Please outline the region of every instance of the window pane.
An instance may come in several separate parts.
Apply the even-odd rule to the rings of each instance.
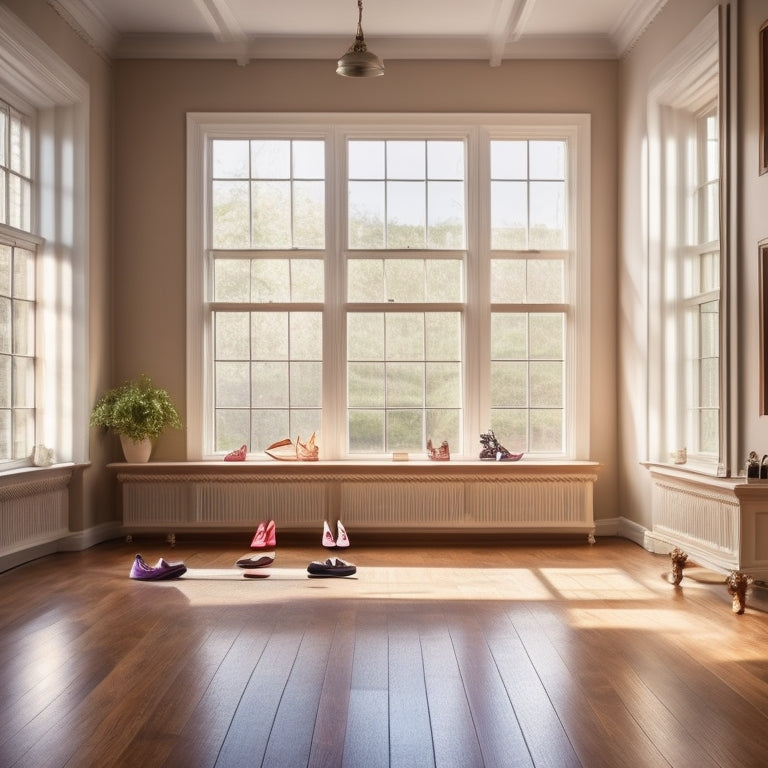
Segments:
[[[297,248],[323,248],[325,241],[325,192],[324,181],[296,181],[293,186],[294,204],[294,233],[292,245]]]
[[[289,435],[293,435],[290,425],[290,412],[286,409],[276,409],[272,410],[254,410],[251,414],[252,425],[251,430],[251,444],[255,451],[262,451],[275,442]]]
[[[250,298],[250,261],[243,259],[215,259],[214,264],[214,300],[218,302],[248,302]]]
[[[15,354],[33,357],[35,350],[35,306],[32,302],[13,301],[13,353]]]
[[[564,182],[530,182],[529,238],[529,248],[542,250],[561,249],[565,247],[565,187]]]
[[[460,425],[461,413],[460,409],[426,409],[426,437],[431,440],[436,447],[441,444],[443,440],[447,440],[452,451],[459,450],[462,442]]]
[[[264,362],[254,362],[251,367],[252,375],[252,396],[254,407],[268,407],[272,408],[279,407],[289,407],[289,366],[287,362]]]
[[[251,177],[255,179],[290,179],[291,165],[291,142],[287,140],[251,140]]]
[[[246,248],[250,246],[250,226],[249,221],[250,195],[248,182],[218,181],[212,181],[212,247],[217,248]]]
[[[251,285],[252,301],[265,303],[274,302],[290,302],[290,283],[289,260],[285,259],[254,259],[251,263]]]
[[[496,179],[522,180],[528,178],[527,141],[519,140],[512,140],[508,141],[491,141],[491,178]]]
[[[351,410],[348,415],[349,435],[349,453],[384,453],[385,447],[384,410]]]
[[[217,409],[215,416],[215,435],[214,450],[218,452],[227,452],[243,444],[252,444],[250,440],[250,410],[239,410]]]
[[[426,146],[424,141],[387,141],[387,150],[386,161],[387,179],[426,179]]]
[[[215,369],[215,396],[217,408],[250,408],[250,392],[249,365],[248,361],[240,362],[227,362],[219,361]]]
[[[290,248],[292,244],[291,231],[291,187],[289,181],[254,181],[251,186],[252,202],[252,244],[254,248],[277,249]]]
[[[425,446],[424,431],[424,415],[422,410],[395,410],[389,409],[387,413],[386,421],[387,427],[386,452],[401,450],[406,451],[423,451]]]
[[[427,184],[428,204],[428,247],[436,249],[459,249],[465,247],[464,224],[465,220],[464,189],[463,182],[431,181]]]
[[[528,200],[527,185],[523,182],[507,182],[493,181],[491,185],[491,248],[498,250],[523,250],[527,248],[527,212]]]
[[[464,298],[464,265],[462,261],[456,260],[442,260],[430,259],[425,262],[427,302],[461,302]]]
[[[347,356],[349,360],[362,361],[366,360],[377,361],[383,361],[385,357],[385,317],[383,313],[350,313],[347,318],[347,341],[348,347]]]
[[[0,297],[0,353],[7,354],[12,351],[12,341],[13,337],[12,320],[12,303],[10,299]]]
[[[318,140],[294,140],[293,145],[293,177],[300,179],[317,179],[321,180],[325,178],[325,142]]]
[[[383,363],[355,363],[351,362],[348,366],[348,404],[349,408],[370,407],[384,407],[386,402],[385,367]]]
[[[324,262],[320,259],[292,259],[290,263],[291,279],[291,299],[295,302],[322,302],[324,298]]]
[[[461,404],[461,363],[428,363],[426,365],[426,408],[459,408]]]
[[[426,360],[431,361],[460,361],[462,346],[462,315],[458,312],[447,312],[443,313],[431,312],[425,315],[425,328]]]
[[[425,302],[425,265],[423,260],[389,259],[385,261],[386,297],[388,301],[401,302]]]
[[[493,361],[491,365],[490,395],[492,408],[528,407],[528,366],[526,362]]]
[[[457,180],[465,178],[464,161],[464,143],[460,141],[427,141],[427,176],[431,179]]]
[[[415,407],[420,408],[424,405],[425,373],[424,365],[419,363],[388,363],[386,367],[386,382],[387,404],[388,408],[397,407]]]
[[[212,145],[212,174],[214,179],[249,179],[249,142],[245,140],[213,140]]]
[[[564,141],[556,140],[531,140],[529,144],[530,178],[539,180],[546,179],[554,179],[561,180],[565,178],[565,159],[566,145]]]
[[[527,315],[508,313],[493,313],[491,317],[491,358],[495,360],[518,360],[527,358],[528,343],[527,334]]]
[[[15,408],[34,408],[35,402],[35,378],[34,374],[35,366],[35,362],[33,358],[18,357],[13,357],[13,379],[12,406]]]
[[[348,175],[350,179],[383,179],[385,175],[385,141],[360,141],[356,140],[348,142]]]
[[[529,319],[530,341],[529,339],[530,359],[537,359],[564,360],[564,347],[565,315],[552,313],[554,314],[530,314]]]
[[[290,402],[292,409],[303,408],[314,408],[318,409],[322,407],[322,364],[319,360],[314,362],[290,362]]]
[[[383,182],[361,182],[351,181],[348,186],[348,241],[350,249],[378,249],[384,247],[385,237],[385,188]]]
[[[34,300],[35,296],[35,256],[33,252],[19,247],[15,247],[13,255],[13,294],[15,298],[21,299]]]
[[[535,408],[561,408],[563,404],[563,365],[559,362],[530,362],[529,367],[530,385],[530,407]]]
[[[348,261],[348,301],[353,302],[385,302],[384,261],[379,259],[372,260],[352,259]]]
[[[291,312],[289,317],[290,337],[290,359],[295,360],[311,360],[320,361],[322,357],[322,315],[318,312]]]
[[[0,408],[9,409],[12,405],[12,356],[3,353],[0,357]]]
[[[388,182],[386,186],[387,198],[387,247],[394,249],[425,248],[426,222],[425,186],[423,182]]]
[[[252,359],[288,360],[289,352],[288,326],[289,320],[287,312],[254,312],[251,316]]]
[[[412,313],[386,313],[386,355],[388,360],[424,360],[424,315]]]
[[[550,453],[559,453],[563,451],[564,415],[562,410],[542,410],[530,410],[530,439],[529,452]]]
[[[565,290],[564,265],[563,260],[527,260],[527,301],[531,303],[538,303],[542,304],[563,302]]]
[[[250,318],[248,313],[219,313],[215,314],[214,320],[215,346],[215,356],[217,360],[248,360],[250,347]]]

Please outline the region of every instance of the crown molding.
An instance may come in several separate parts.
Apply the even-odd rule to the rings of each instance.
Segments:
[[[611,37],[613,41],[619,58],[624,57],[635,45],[656,17],[666,5],[669,0],[638,0],[628,9],[619,20],[616,26],[611,32]]]
[[[505,28],[503,35],[493,31],[481,36],[454,36],[417,37],[413,36],[371,37],[367,43],[382,59],[423,60],[433,59],[486,60],[495,67],[505,59],[619,59],[630,50],[669,0],[636,0],[609,35],[557,36],[525,35],[520,26],[521,20],[531,7],[531,0],[503,0],[500,12]],[[196,35],[155,34],[120,36],[103,15],[95,0],[48,0],[49,5],[104,58],[234,60],[241,64],[253,59],[337,59],[349,48],[349,36],[251,36],[224,34]]]
[[[64,19],[71,28],[103,58],[107,59],[111,58],[118,44],[119,34],[103,15],[97,5],[91,0],[47,0],[49,5]]]

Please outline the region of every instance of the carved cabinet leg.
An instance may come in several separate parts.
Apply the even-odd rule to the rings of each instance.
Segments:
[[[681,583],[683,576],[683,570],[686,564],[688,557],[687,553],[678,548],[674,548],[670,554],[672,570],[670,576],[670,582],[676,586]]]
[[[729,594],[732,596],[733,603],[732,604],[733,612],[739,615],[744,613],[746,606],[746,595],[748,587],[752,583],[752,579],[744,573],[737,571],[732,571],[727,578],[726,582]]]

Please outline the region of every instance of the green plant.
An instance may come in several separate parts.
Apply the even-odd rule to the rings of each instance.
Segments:
[[[167,391],[154,386],[149,376],[142,374],[138,380],[130,380],[104,394],[95,405],[91,413],[90,425],[111,430],[117,434],[126,436],[135,442],[140,442],[146,439],[155,440],[166,427],[181,428],[181,419]]]

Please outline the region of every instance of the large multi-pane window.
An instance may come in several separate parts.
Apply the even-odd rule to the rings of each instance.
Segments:
[[[649,403],[655,418],[648,420],[650,460],[667,461],[685,448],[688,467],[705,473],[724,474],[728,471],[728,412],[723,406],[728,364],[724,320],[728,269],[721,227],[728,222],[727,199],[721,200],[723,143],[720,95],[720,29],[724,20],[717,8],[686,38],[660,66],[649,97],[648,158],[649,348]]]
[[[0,462],[20,460],[30,456],[35,440],[35,377],[36,241],[24,236],[31,228],[32,175],[31,170],[31,130],[29,120],[0,100]]]
[[[588,330],[580,305],[588,256],[585,247],[586,184],[576,178],[579,154],[588,151],[588,119],[549,117],[536,121],[480,117],[449,124],[436,118],[355,124],[354,120],[273,122],[267,117],[222,124],[196,115],[190,119],[190,213],[198,206],[190,241],[190,337],[199,339],[200,353],[190,357],[190,377],[206,406],[199,423],[190,423],[190,455],[218,455],[244,443],[256,456],[277,439],[317,436],[323,458],[372,458],[404,451],[419,456],[428,442],[448,441],[453,456],[478,456],[480,433],[492,428],[506,448],[541,457],[582,458],[585,440],[576,438],[574,400],[587,386]],[[582,218],[575,213],[578,194]]]
[[[720,320],[719,167],[718,121],[716,111],[712,109],[697,118],[695,125],[696,136],[691,167],[692,184],[688,227],[690,244],[683,249],[684,274],[682,303],[685,316],[685,339],[688,362],[686,374],[687,404],[686,443],[695,454],[718,459],[720,412]]]
[[[516,140],[491,141],[491,423],[497,433],[506,435],[509,442],[526,452],[559,454],[564,451],[565,421],[566,265],[568,259],[566,142],[562,140]]]
[[[322,401],[322,335],[325,246],[325,142],[289,139],[217,140],[211,142],[211,229],[212,313],[213,333],[214,447],[217,452],[244,442],[258,451],[282,435],[307,435],[320,430]]]

